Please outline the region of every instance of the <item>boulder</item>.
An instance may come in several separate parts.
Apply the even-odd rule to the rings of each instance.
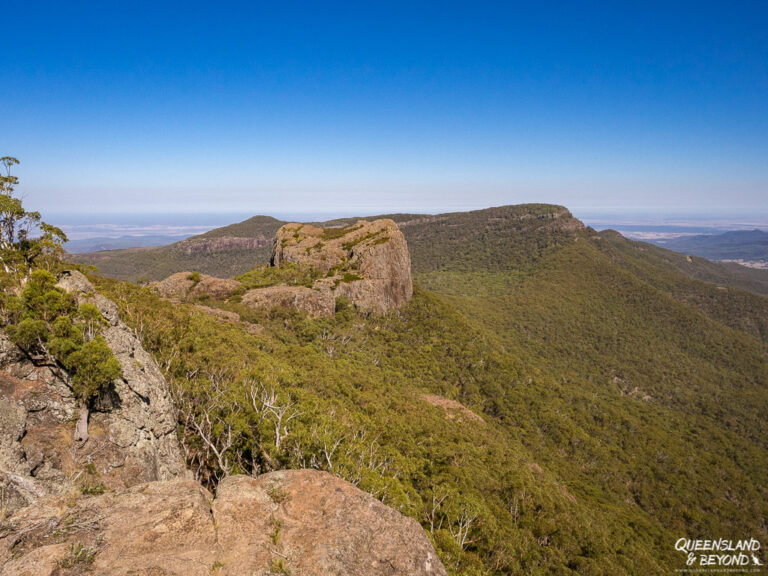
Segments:
[[[222,574],[232,576],[243,574],[270,575],[270,567],[280,566],[286,573],[310,576],[321,576],[332,574],[340,576],[417,575],[442,575],[446,573],[422,527],[415,520],[408,518],[342,479],[317,470],[284,470],[256,477],[238,476],[227,478],[219,484],[213,510],[221,553],[219,560],[223,565]]]

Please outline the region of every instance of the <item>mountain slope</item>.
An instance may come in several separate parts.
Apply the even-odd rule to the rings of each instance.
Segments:
[[[107,280],[100,281],[164,367],[179,400],[189,464],[213,487],[225,471],[191,424],[212,421],[209,433],[225,451],[231,471],[257,473],[284,467],[316,467],[332,471],[421,522],[430,533],[447,569],[453,574],[662,574],[685,566],[685,559],[672,545],[680,537],[768,539],[763,519],[768,514],[767,455],[768,372],[764,326],[767,299],[741,290],[721,290],[680,271],[672,253],[585,228],[561,207],[531,205],[399,220],[410,245],[417,287],[412,301],[400,310],[383,316],[361,314],[341,305],[333,318],[310,320],[293,310],[249,310],[236,299],[168,303],[143,288]],[[251,402],[263,392],[295,415],[283,434]]]

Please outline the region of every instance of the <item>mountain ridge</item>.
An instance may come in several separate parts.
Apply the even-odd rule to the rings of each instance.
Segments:
[[[253,309],[235,295],[189,292],[177,299],[165,299],[143,287],[98,277],[97,286],[116,301],[174,384],[184,414],[204,426],[206,413],[220,430],[233,429],[228,463],[214,458],[189,422],[180,426],[189,464],[211,488],[233,471],[258,474],[281,468],[316,466],[342,476],[406,515],[421,520],[450,574],[523,573],[661,574],[684,564],[670,543],[682,535],[768,538],[759,519],[765,516],[766,427],[760,416],[766,409],[768,298],[728,285],[746,281],[732,278],[727,267],[585,227],[564,208],[520,206],[399,220],[410,250],[415,286],[411,301],[382,316],[339,305],[333,315],[315,319],[290,308]],[[272,402],[297,411],[286,438],[275,433],[250,403],[262,390]],[[261,264],[250,255],[251,275],[261,282]],[[222,434],[217,447],[225,449],[227,434]],[[706,273],[717,284],[695,278]]]
[[[106,276],[132,281],[162,280],[174,273],[191,270],[219,277],[232,277],[245,273],[256,265],[267,265],[271,252],[271,242],[279,227],[287,223],[269,216],[255,216],[241,222],[213,230],[171,245],[158,248],[137,248],[72,255],[71,260],[78,263],[95,266]],[[496,267],[507,265],[504,255],[499,253],[502,244],[509,246],[510,240],[492,229],[478,226],[474,232],[467,234],[464,240],[482,242],[489,238],[496,246],[488,245],[478,255],[464,254],[461,264],[446,246],[462,252],[462,239],[450,234],[451,229],[473,226],[472,222],[506,217],[511,220],[528,212],[535,217],[558,212],[568,220],[578,222],[565,207],[541,204],[504,206],[467,212],[454,212],[432,215],[400,213],[377,216],[343,218],[309,224],[328,226],[346,226],[359,220],[392,219],[401,227],[409,245],[415,274],[439,268],[441,259],[448,259],[453,267],[470,265],[467,261],[475,256]],[[734,263],[713,262],[699,257],[688,257],[655,245],[641,242],[636,244],[657,263],[699,280],[746,290],[757,294],[768,295],[768,270],[749,269]],[[533,238],[531,255],[540,253],[546,246],[536,246]],[[618,232],[607,230],[601,233],[603,237],[616,238]],[[227,238],[240,238],[245,240],[228,241]],[[497,264],[489,261],[492,256]]]

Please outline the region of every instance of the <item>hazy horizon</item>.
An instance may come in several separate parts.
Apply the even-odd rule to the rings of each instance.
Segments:
[[[173,213],[122,213],[44,214],[46,220],[62,228],[71,240],[82,240],[96,238],[112,238],[158,236],[190,236],[204,233],[212,229],[236,223],[255,216],[270,216],[280,220],[305,222],[330,220],[338,218],[365,217],[389,213],[403,213],[403,210],[371,212],[337,210],[333,211],[284,211],[268,213],[205,213],[201,212]],[[727,231],[759,229],[768,231],[768,216],[754,215],[719,216],[713,215],[629,213],[587,212],[572,210],[573,215],[597,230],[616,229],[631,238],[640,239],[648,237],[648,233],[677,235],[686,234],[713,234]],[[460,210],[429,210],[415,213],[424,214],[436,214]]]

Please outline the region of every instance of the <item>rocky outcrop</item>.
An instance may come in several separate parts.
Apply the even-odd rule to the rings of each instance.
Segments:
[[[149,286],[161,296],[167,298],[183,299],[188,297],[197,298],[206,295],[214,298],[221,299],[229,297],[232,292],[241,285],[238,281],[231,279],[224,279],[202,274],[187,272],[179,272],[159,282],[152,282]]]
[[[116,305],[98,293],[79,271],[64,274],[58,286],[73,294],[78,302],[93,302],[108,322],[102,333],[121,365],[123,373],[95,403],[89,426],[90,438],[82,447],[72,441],[73,421],[79,408],[70,388],[69,376],[56,366],[36,366],[0,332],[0,430],[3,440],[0,456],[0,489],[11,495],[11,508],[15,509],[33,503],[46,496],[65,494],[75,489],[94,491],[122,488],[149,481],[170,479],[186,474],[182,449],[176,435],[177,415],[166,383],[152,357],[144,350],[131,330],[119,320]]]
[[[307,311],[311,315],[332,315],[335,307],[328,304],[340,297],[350,300],[354,306],[362,310],[383,313],[403,305],[412,297],[413,291],[409,253],[404,236],[392,220],[382,219],[371,222],[363,221],[348,227],[323,229],[315,226],[292,223],[281,227],[275,238],[271,265],[279,267],[288,263],[303,268],[318,270],[326,276],[315,282],[311,288],[320,294],[311,296],[304,290],[301,298],[295,298],[294,306]],[[262,289],[249,292],[243,300],[258,306],[270,306],[283,305],[288,298],[284,287],[269,293],[259,295],[251,294]]]
[[[314,470],[287,470],[270,473],[256,478],[237,476],[229,478],[219,485],[213,507],[213,514],[218,530],[218,540],[222,553],[219,559],[224,565],[226,574],[268,574],[268,567],[283,559],[285,570],[292,574],[315,575],[337,574],[362,576],[383,574],[424,575],[446,574],[419,522],[402,515],[351,484],[327,473]]]
[[[445,575],[445,571],[424,531],[416,521],[405,517],[345,481],[314,469],[275,472],[258,477],[234,476],[221,481],[215,499],[198,484],[188,480],[146,483],[116,494],[84,499],[63,511],[54,506],[30,507],[18,512],[2,528],[7,532],[11,528],[17,536],[0,538],[0,561],[6,560],[3,575],[54,575],[57,566],[73,564],[79,551],[80,562],[94,574],[129,575],[238,576],[244,574],[259,576],[284,573],[312,576]]]
[[[326,229],[304,224],[287,224],[279,229],[274,240],[271,263],[274,267],[294,266],[302,270],[311,272],[314,282],[285,283],[251,289],[243,294],[243,285],[236,280],[218,278],[199,273],[179,272],[159,282],[152,282],[149,286],[164,298],[175,299],[197,298],[208,296],[218,299],[225,299],[235,294],[242,295],[242,303],[255,308],[291,307],[304,311],[312,318],[334,315],[337,298],[345,298],[360,310],[383,313],[403,305],[413,296],[410,257],[404,236],[392,220],[381,219],[372,222],[360,221],[352,226]]]

